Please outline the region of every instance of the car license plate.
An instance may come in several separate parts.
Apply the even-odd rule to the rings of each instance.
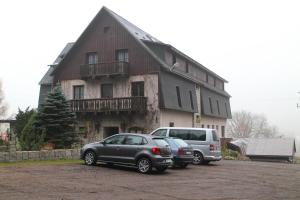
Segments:
[[[190,152],[186,152],[187,155],[190,155],[192,153]]]
[[[172,162],[172,159],[166,159],[165,162],[170,163]]]

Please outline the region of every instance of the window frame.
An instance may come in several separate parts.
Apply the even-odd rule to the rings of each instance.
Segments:
[[[84,85],[73,85],[73,100],[77,100],[84,99]],[[78,88],[80,88],[78,95],[78,97],[77,99],[76,90]]]

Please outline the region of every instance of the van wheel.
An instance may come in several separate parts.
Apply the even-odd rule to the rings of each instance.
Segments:
[[[196,165],[203,164],[204,160],[203,155],[199,152],[194,152],[193,164]]]

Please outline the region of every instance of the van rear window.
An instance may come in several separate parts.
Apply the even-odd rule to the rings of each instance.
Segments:
[[[213,141],[219,141],[219,139],[217,135],[216,131],[212,130]]]
[[[179,138],[183,140],[193,140],[202,141],[206,141],[206,131],[204,130],[190,130],[180,129],[182,130],[175,129],[171,129],[169,133],[169,136],[172,137]]]

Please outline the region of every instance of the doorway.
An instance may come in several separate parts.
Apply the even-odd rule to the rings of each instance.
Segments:
[[[103,139],[104,138],[120,133],[119,132],[119,127],[104,127]]]

